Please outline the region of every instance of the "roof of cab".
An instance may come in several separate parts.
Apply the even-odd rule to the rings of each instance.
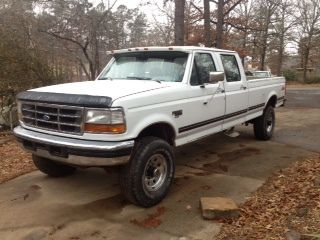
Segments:
[[[235,51],[220,49],[216,48],[212,48],[196,46],[172,46],[160,47],[153,46],[149,47],[141,47],[131,48],[116,50],[108,51],[107,54],[114,54],[119,53],[134,52],[153,51],[181,51],[185,52],[198,51],[210,51],[219,52],[232,53],[236,53]]]

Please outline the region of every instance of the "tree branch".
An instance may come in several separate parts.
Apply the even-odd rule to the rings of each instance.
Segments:
[[[201,9],[202,8],[200,8],[197,6],[191,1],[190,3],[202,16],[203,14],[203,13]]]
[[[231,6],[224,14],[224,16],[228,15],[235,7],[243,1],[244,0],[239,0]],[[226,1],[229,2],[231,1]]]
[[[82,44],[77,41],[71,38],[65,37],[53,32],[49,31],[47,31],[39,29],[39,32],[45,33],[59,39],[71,42],[77,45],[82,49],[85,47],[81,45]]]

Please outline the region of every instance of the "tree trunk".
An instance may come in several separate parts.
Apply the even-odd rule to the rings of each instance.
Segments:
[[[265,70],[265,62],[266,58],[267,46],[267,37],[268,33],[265,33],[265,34],[262,45],[262,49],[260,63],[260,69],[261,71]]]
[[[282,67],[283,63],[284,47],[285,35],[286,31],[285,26],[285,20],[286,6],[287,8],[286,4],[283,4],[281,8],[281,23],[280,27],[281,27],[279,38],[279,47],[278,52],[279,50],[278,56],[277,73],[278,76],[282,75]]]
[[[309,57],[310,49],[309,43],[307,47],[306,45],[304,56],[303,67],[303,82],[306,82],[307,78],[307,70]]]
[[[267,44],[269,32],[269,27],[271,19],[270,20],[271,16],[270,9],[268,9],[267,14],[267,16],[265,28],[263,32],[262,47],[261,51],[260,68],[261,71],[265,70],[265,63],[267,51]]]
[[[278,76],[282,75],[282,67],[283,63],[284,47],[284,35],[285,34],[281,33],[279,41],[279,48],[278,59],[277,70],[277,74]]]
[[[100,62],[99,47],[99,42],[98,38],[95,33],[94,45],[95,53],[94,52],[95,57],[94,55],[95,71],[95,78],[99,74],[101,70],[100,67]]]
[[[223,35],[224,17],[224,0],[218,0],[218,14],[216,30],[216,47],[219,48],[223,48]]]
[[[183,46],[184,44],[184,16],[185,0],[175,0],[175,26],[174,43],[175,45],[179,45]]]
[[[247,48],[247,40],[248,32],[246,28],[243,32],[243,38],[242,49],[246,50],[245,49]],[[245,65],[245,56],[242,56],[242,63],[244,67]]]
[[[207,47],[211,47],[212,45],[211,35],[210,18],[210,1],[208,0],[204,0],[204,30],[205,46]]]

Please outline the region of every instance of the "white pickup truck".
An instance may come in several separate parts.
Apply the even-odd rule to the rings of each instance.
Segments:
[[[120,165],[120,184],[125,195],[130,201],[140,206],[149,207],[159,203],[166,195],[174,177],[175,165],[174,148],[231,128],[238,124],[253,123],[255,138],[266,141],[272,137],[275,121],[274,108],[284,104],[285,96],[285,79],[281,77],[253,80],[247,81],[241,60],[236,52],[218,49],[186,46],[184,47],[153,47],[118,50],[109,53],[114,56],[95,81],[72,83],[43,87],[19,93],[17,99],[20,125],[14,129],[14,134],[25,149],[32,152],[34,162],[39,170],[50,176],[59,177],[73,173],[77,167],[103,167]]]

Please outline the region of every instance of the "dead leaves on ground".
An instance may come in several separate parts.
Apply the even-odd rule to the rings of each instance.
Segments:
[[[255,192],[241,208],[241,217],[225,223],[220,234],[219,233],[218,239],[275,239],[285,239],[286,232],[293,230],[303,234],[304,233],[314,234],[320,232],[320,156],[317,156],[298,162],[287,168],[276,173],[266,181],[266,182],[256,193]]]
[[[4,139],[4,137],[1,138],[3,144],[0,144],[0,184],[11,179],[32,171],[36,169],[32,162],[31,155],[22,150],[15,140],[11,137],[6,136],[6,137],[11,139]]]

